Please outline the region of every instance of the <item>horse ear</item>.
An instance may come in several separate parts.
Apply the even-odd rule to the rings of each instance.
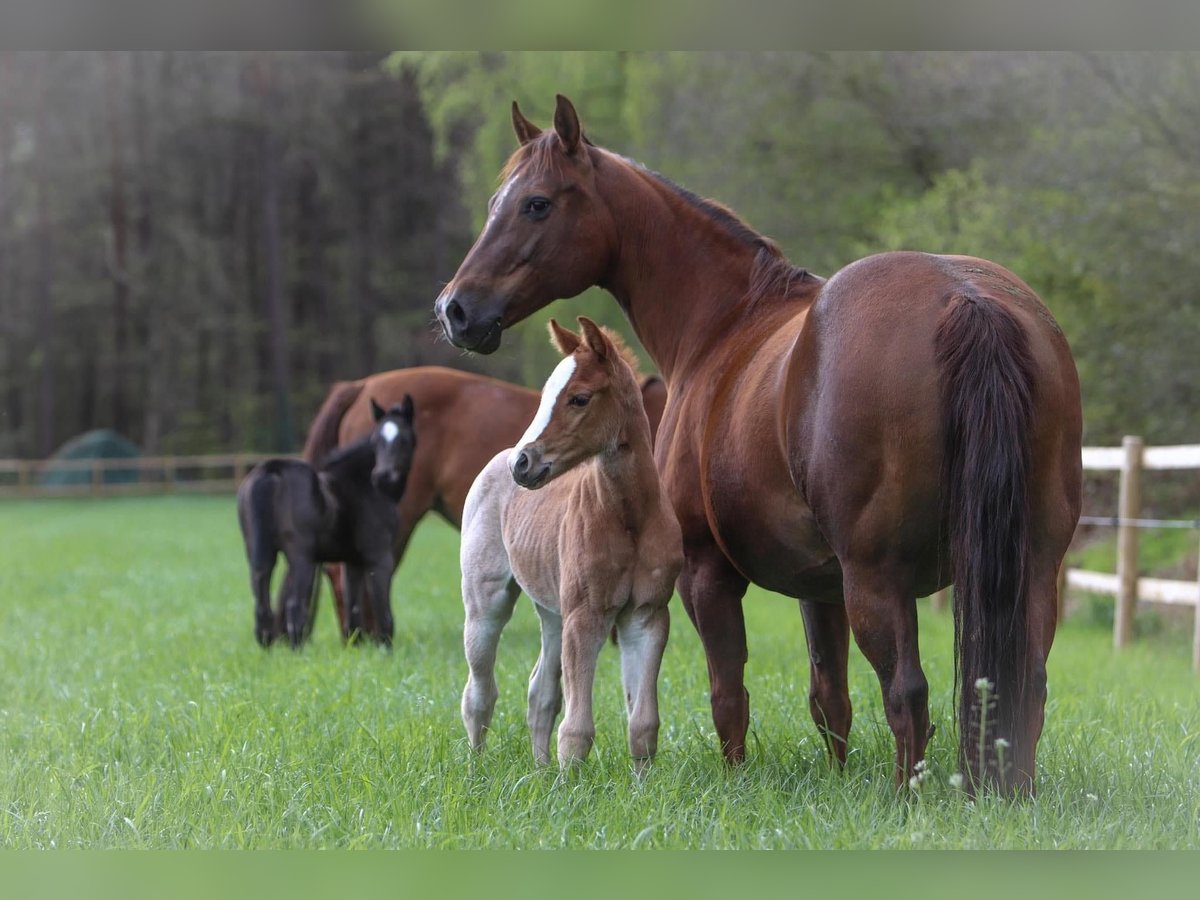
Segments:
[[[552,317],[549,321],[549,329],[552,344],[565,356],[572,355],[582,342],[580,337],[559,325]]]
[[[373,418],[374,421],[379,422],[385,415],[385,410],[377,403],[372,396],[370,399],[370,406]]]
[[[556,108],[554,116],[554,122],[555,130],[567,155],[574,155],[580,144],[582,132],[577,113],[570,100],[560,94],[556,96]]]
[[[542,133],[541,129],[528,120],[520,111],[517,101],[515,99],[512,104],[512,124],[520,145],[524,145],[535,139]]]
[[[401,408],[401,414],[404,419],[411,424],[414,417],[414,401],[410,394],[406,393]]]
[[[613,354],[613,347],[608,338],[594,321],[581,315],[578,319],[585,344],[602,360],[606,360]]]

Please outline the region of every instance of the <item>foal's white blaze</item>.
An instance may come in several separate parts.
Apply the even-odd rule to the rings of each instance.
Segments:
[[[383,424],[381,428],[381,435],[384,439],[386,443],[391,443],[398,437],[400,429],[396,422],[388,421]]]
[[[525,433],[511,452],[509,459],[510,465],[514,464],[517,455],[522,448],[536,440],[549,424],[557,398],[570,380],[576,368],[574,356],[567,356],[561,360],[549,377],[543,389],[540,405],[534,418]]]

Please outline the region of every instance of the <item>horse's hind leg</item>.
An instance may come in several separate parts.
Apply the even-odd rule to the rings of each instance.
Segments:
[[[473,750],[482,750],[498,696],[498,688],[494,674],[497,648],[503,629],[511,617],[520,590],[509,572],[500,577],[476,578],[464,570],[462,590],[465,609],[464,647],[470,675],[462,695],[461,714]]]
[[[270,558],[253,561],[251,572],[251,587],[255,602],[255,637],[262,647],[268,647],[277,635],[275,615],[271,607],[270,588],[272,576],[276,562],[276,558],[273,553]]]
[[[619,615],[616,623],[622,668],[622,680],[626,698],[629,731],[628,740],[631,754],[639,766],[656,755],[660,722],[658,706],[657,681],[669,632],[670,621],[667,606],[644,605],[627,609]]]
[[[607,613],[590,608],[582,596],[574,598],[563,596],[562,605],[564,612],[563,623],[562,656],[565,702],[565,715],[558,732],[558,759],[561,767],[586,758],[594,742],[595,730],[593,712],[593,686],[598,655],[614,623],[615,611]]]
[[[283,596],[284,625],[291,646],[296,649],[302,644],[307,633],[307,613],[317,572],[316,564],[309,558],[289,558],[289,570],[287,578],[287,588]]]
[[[558,613],[534,603],[541,622],[541,649],[538,660],[529,680],[527,720],[534,758],[538,764],[543,765],[550,763],[549,745],[555,721],[562,708],[563,695],[561,682],[562,670],[562,618]]]
[[[838,604],[800,601],[808,645],[810,665],[809,705],[812,717],[825,742],[830,757],[841,766],[845,765],[852,714],[847,681],[849,629],[845,606]]]
[[[916,763],[924,758],[929,735],[928,684],[919,661],[918,632],[915,597],[903,589],[904,579],[879,567],[844,565],[844,594],[849,623],[857,643],[875,671],[880,681],[886,716],[896,742],[895,774],[898,787],[914,774]]]

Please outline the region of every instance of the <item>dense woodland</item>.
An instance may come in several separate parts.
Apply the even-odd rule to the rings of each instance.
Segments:
[[[293,449],[331,380],[433,361],[538,384],[554,359],[541,327],[550,312],[513,331],[495,357],[465,357],[440,340],[432,326],[431,305],[480,226],[498,169],[514,145],[507,106],[515,97],[534,121],[548,122],[556,91],[573,97],[591,138],[728,205],[781,244],[793,261],[823,275],[866,253],[896,247],[992,257],[1016,271],[1046,299],[1071,339],[1083,379],[1088,443],[1110,443],[1131,432],[1157,443],[1200,441],[1200,358],[1193,346],[1200,329],[1200,54],[844,53],[5,53],[0,53],[0,456],[42,456],[84,429],[111,426],[150,452]],[[561,317],[585,310],[616,325],[622,319],[612,299],[595,290],[554,310]]]

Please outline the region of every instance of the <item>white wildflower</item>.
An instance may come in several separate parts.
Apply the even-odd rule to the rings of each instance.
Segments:
[[[948,780],[951,787],[957,790],[962,789],[964,782],[964,776],[960,773],[955,773],[950,775]]]

